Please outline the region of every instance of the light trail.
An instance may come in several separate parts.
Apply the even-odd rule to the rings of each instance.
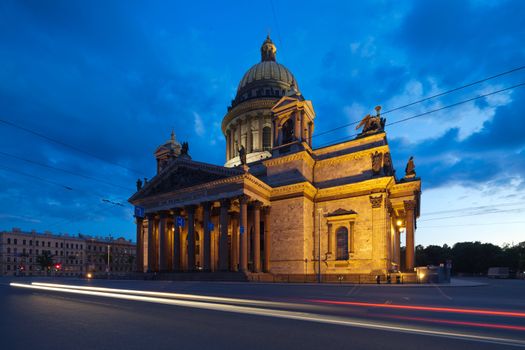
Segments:
[[[31,285],[40,286],[61,288],[105,292],[149,296],[167,298],[202,301],[220,303],[251,305],[281,307],[291,307],[298,306],[295,304],[286,303],[280,302],[272,302],[257,300],[208,296],[188,294],[174,293],[137,290],[96,287],[48,283],[32,282]]]
[[[379,315],[382,317],[405,320],[415,321],[419,321],[433,323],[445,324],[467,326],[497,329],[511,330],[520,331],[525,331],[525,326],[510,325],[502,324],[485,323],[479,322],[461,321],[455,320],[433,319],[421,317],[412,317],[392,315]]]
[[[470,314],[490,316],[515,317],[525,318],[525,313],[523,312],[498,311],[492,310],[472,309],[458,308],[436,307],[419,306],[411,305],[387,304],[360,302],[342,301],[326,300],[312,299],[311,302],[334,305],[341,305],[365,307],[396,309],[406,310],[427,311],[450,313]]]
[[[420,335],[424,335],[444,338],[464,340],[525,348],[525,341],[516,339],[486,336],[480,335],[456,332],[451,332],[440,330],[427,329],[419,327],[395,325],[391,324],[370,322],[329,315],[324,315],[291,311],[271,309],[263,309],[252,307],[202,302],[146,296],[95,291],[70,288],[54,287],[16,283],[10,283],[11,287],[23,288],[33,290],[40,290],[101,297],[162,304],[234,313],[278,318],[321,323],[386,331]]]

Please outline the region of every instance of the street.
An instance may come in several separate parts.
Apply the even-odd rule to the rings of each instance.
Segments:
[[[41,348],[108,349],[169,349],[318,349],[328,347],[332,349],[495,349],[525,347],[525,281],[519,280],[468,279],[473,283],[481,282],[487,284],[479,286],[313,285],[198,282],[83,280],[76,279],[16,278],[4,278],[0,279],[1,320],[0,338],[3,349]]]

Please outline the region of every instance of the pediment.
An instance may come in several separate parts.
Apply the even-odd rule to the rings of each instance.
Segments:
[[[236,172],[226,168],[209,164],[193,162],[176,162],[168,167],[149,182],[140,190],[129,199],[132,201],[179,190],[238,175]]]
[[[340,208],[338,209],[325,215],[325,217],[331,217],[348,215],[357,214],[354,210],[348,210]]]

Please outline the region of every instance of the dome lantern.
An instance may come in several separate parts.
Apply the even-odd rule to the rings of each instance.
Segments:
[[[277,51],[276,47],[270,38],[269,34],[261,47],[261,61],[276,61],[276,51]]]

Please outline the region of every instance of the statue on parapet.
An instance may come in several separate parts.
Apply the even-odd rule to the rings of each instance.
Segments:
[[[411,156],[408,161],[405,170],[405,178],[409,179],[410,178],[414,178],[416,177],[415,166],[413,159],[413,156]]]
[[[141,190],[143,185],[143,183],[141,179],[139,179],[141,178],[137,179],[136,185],[137,191]]]
[[[381,117],[380,114],[381,106],[376,106],[375,108],[376,112],[376,116],[372,116],[369,114],[365,116],[357,126],[356,130],[363,128],[361,132],[358,136],[362,136],[384,131],[384,128],[386,123],[386,119]]]
[[[237,142],[237,149],[239,156],[239,160],[240,158],[241,165],[247,165],[246,152],[246,151],[243,145],[241,143],[240,148]]]

